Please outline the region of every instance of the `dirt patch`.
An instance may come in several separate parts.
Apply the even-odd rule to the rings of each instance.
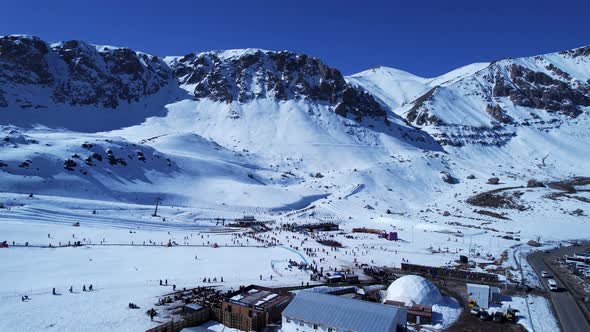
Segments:
[[[519,190],[512,193],[505,192],[511,190],[524,188],[521,186],[518,187],[509,187],[501,188],[481,193],[471,197],[465,201],[469,204],[482,207],[497,208],[514,209],[522,211],[526,210],[526,207],[518,202],[519,198],[523,194]]]
[[[511,219],[509,218],[508,218],[501,214],[490,211],[484,210],[475,210],[474,212],[478,213],[479,214],[488,216],[493,217],[498,219],[509,220]]]

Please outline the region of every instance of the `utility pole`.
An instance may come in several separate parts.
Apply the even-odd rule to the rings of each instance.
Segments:
[[[158,216],[157,215],[158,206],[161,200],[158,196],[155,201],[156,204],[155,207],[154,213],[151,215],[154,217]]]

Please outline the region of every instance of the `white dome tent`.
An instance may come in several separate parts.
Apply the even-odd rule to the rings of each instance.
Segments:
[[[414,275],[406,275],[394,281],[387,289],[385,301],[391,301],[402,302],[407,306],[418,304],[419,305],[434,305],[440,303],[443,298],[437,287],[430,281],[420,276]]]

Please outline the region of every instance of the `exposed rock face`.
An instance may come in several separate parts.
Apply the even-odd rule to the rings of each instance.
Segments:
[[[441,171],[441,179],[445,182],[450,184],[454,184],[458,183],[458,180],[447,172],[445,171]]]
[[[14,107],[47,107],[47,105],[34,105],[27,95],[21,92],[23,85],[34,85],[43,88],[49,99],[44,103],[66,104],[77,106],[90,105],[107,108],[116,108],[123,102],[136,102],[146,96],[156,93],[172,79],[172,72],[164,62],[156,57],[123,48],[98,47],[76,40],[53,44],[48,44],[36,37],[20,36],[5,36],[0,38],[0,99],[0,107],[7,107],[12,103]]]
[[[559,112],[572,117],[578,116],[581,112],[578,107],[581,106],[590,106],[590,97],[584,94],[588,92],[588,87],[585,86],[575,89],[565,82],[560,80],[555,79],[542,72],[536,72],[528,68],[513,63],[510,68],[510,77],[513,85],[506,85],[503,80],[495,84],[504,84],[504,86],[498,89],[504,93],[508,92],[510,99],[515,105],[536,108],[554,112]],[[565,76],[566,73],[560,70],[559,76]],[[557,72],[557,67],[553,66],[552,71]]]
[[[313,101],[332,105],[336,113],[342,116],[350,116],[361,121],[363,116],[384,117],[386,113],[370,94],[347,83],[339,71],[322,63],[319,59],[302,54],[296,54],[288,52],[274,52],[258,50],[243,53],[230,55],[226,52],[208,52],[200,54],[192,54],[176,59],[170,64],[181,85],[190,88],[188,92],[199,98],[206,98],[227,103],[236,102],[245,103],[258,98],[273,98],[277,100],[300,99],[308,99]]]
[[[434,94],[438,88],[435,87],[414,101],[414,106],[410,109],[406,115],[406,119],[410,122],[414,123],[420,126],[427,125],[442,125],[443,123],[440,119],[433,115],[429,113],[428,109],[425,104]]]
[[[509,116],[506,113],[499,105],[494,105],[488,104],[486,107],[486,112],[493,118],[497,121],[501,123],[507,124],[513,122],[513,119]]]
[[[69,77],[59,82],[53,96],[57,101],[74,105],[99,105],[110,108],[115,108],[123,101],[130,102],[139,101],[141,97],[154,94],[161,88],[166,85],[171,77],[171,70],[158,57],[137,53],[127,48],[104,48],[100,51],[86,43],[74,40],[55,45],[54,50],[67,65]]]
[[[493,178],[489,178],[487,181],[488,184],[491,184],[495,185],[499,184],[499,178],[495,177],[491,177]]]
[[[560,52],[561,55],[564,55],[569,56],[573,58],[585,56],[590,56],[590,46],[587,46],[578,48],[575,49],[567,50]]]
[[[527,187],[531,188],[538,187],[545,187],[545,185],[541,182],[535,179],[531,179],[527,181]]]
[[[167,63],[158,57],[118,47],[96,46],[75,40],[49,44],[35,37],[21,36],[0,36],[0,107],[31,108],[45,108],[56,105],[91,106],[114,109],[125,103],[139,102],[145,97],[156,93],[167,85],[182,86],[198,99],[205,98],[228,103],[246,103],[259,98],[272,98],[279,100],[305,99],[330,105],[337,114],[360,121],[366,116],[386,119],[384,110],[371,95],[359,88],[348,84],[338,70],[327,66],[318,59],[302,54],[256,50],[232,54],[231,51],[190,54]],[[25,85],[33,85],[43,88],[42,98],[33,99],[22,91]]]
[[[406,120],[414,125],[422,127],[428,132],[442,145],[458,147],[466,145],[489,145],[502,146],[516,136],[517,128],[523,126],[532,127],[544,131],[556,129],[571,118],[577,118],[590,104],[590,77],[585,66],[590,64],[590,46],[554,54],[526,58],[501,60],[493,62],[472,74],[440,83],[413,101],[409,107],[403,109]]]

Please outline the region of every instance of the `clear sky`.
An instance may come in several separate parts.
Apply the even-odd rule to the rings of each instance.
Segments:
[[[422,76],[435,76],[466,64],[503,58],[532,55],[561,50],[590,44],[590,0],[522,0],[421,1],[331,0],[276,0],[268,1],[252,0],[234,1],[212,0],[205,1],[193,0],[116,0],[25,0],[17,1],[4,1],[0,7],[0,34],[32,34],[48,41],[80,39],[97,44],[124,46],[158,55],[179,55],[199,51],[251,47],[302,52],[322,58],[326,63],[350,74],[380,65],[403,69]]]

